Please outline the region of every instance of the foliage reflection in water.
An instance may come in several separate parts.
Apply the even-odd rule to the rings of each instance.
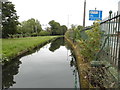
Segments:
[[[21,58],[16,59],[9,62],[5,62],[2,67],[2,77],[2,88],[79,88],[79,83],[78,72],[76,67],[76,63],[74,57],[74,56],[71,52],[69,47],[65,42],[63,36],[62,38],[58,38],[55,40],[51,42],[51,44],[46,45],[42,48],[37,48],[36,51],[34,50],[30,52],[25,56]],[[45,59],[46,57],[47,59],[47,60]],[[32,54],[30,53],[32,52]]]

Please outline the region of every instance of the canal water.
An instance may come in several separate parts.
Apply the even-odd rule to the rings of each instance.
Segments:
[[[11,60],[10,62],[6,62],[3,66],[3,77],[2,87],[5,88],[79,88],[79,81],[77,69],[75,60],[73,55],[72,54],[70,49],[69,48],[69,47],[64,40],[64,38],[57,38],[57,39],[48,44],[47,44],[41,48],[38,47],[37,49],[30,52],[24,56],[15,60]]]

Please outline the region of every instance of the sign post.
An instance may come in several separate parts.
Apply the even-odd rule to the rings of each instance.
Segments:
[[[100,10],[89,10],[89,20],[93,21],[98,20],[102,20],[102,11]]]
[[[84,9],[83,20],[83,27],[85,27],[85,22],[86,10],[86,0],[84,2]]]
[[[118,12],[120,15],[120,0],[118,3]]]

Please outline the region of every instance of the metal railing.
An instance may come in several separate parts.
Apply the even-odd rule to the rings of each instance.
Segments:
[[[100,80],[99,84],[104,86],[105,87],[112,88],[110,87],[116,88],[120,87],[120,14],[117,13],[115,14],[110,13],[110,15],[107,20],[100,22],[100,28],[98,29],[102,30],[99,32],[101,33],[100,42],[101,46],[100,44],[99,50],[96,54],[95,52],[94,58],[96,58],[90,62],[91,64],[91,68],[97,67],[95,71],[91,69],[91,72],[93,76],[97,75],[97,80],[94,76],[94,82],[98,82],[98,80]],[[89,31],[94,30],[94,25],[89,27],[88,27],[81,30],[77,30],[79,31],[77,32],[73,30],[70,30],[68,35],[67,35],[72,41],[73,39],[73,43],[77,43],[77,38],[78,37],[79,40],[80,37],[80,41],[82,39],[84,41],[89,41],[89,38],[86,32],[86,31],[91,30]],[[80,34],[79,38],[78,36],[74,33],[78,33],[78,35]],[[76,42],[75,42],[75,38],[76,40]],[[76,36],[77,36],[76,38],[75,35]],[[98,70],[100,71],[97,71]]]
[[[118,68],[119,64],[118,66],[119,63],[118,63],[120,60],[120,16],[117,12],[117,14],[112,14],[110,13],[109,19],[100,23],[101,31],[103,32],[102,36],[101,41],[103,45],[102,44],[101,49],[98,56],[97,55],[97,59],[102,60],[108,60],[106,61],[110,62],[111,65],[117,68]]]
[[[119,15],[117,11],[117,14],[113,13],[115,14],[110,13],[108,20],[102,21],[100,24],[100,28],[102,29],[100,29],[103,33],[102,32],[101,42],[102,46],[101,44],[101,50],[97,53],[96,58],[97,61],[104,61],[109,63],[105,64],[108,66],[106,67],[111,67],[115,69],[110,69],[110,71],[112,74],[115,79],[116,77],[117,82],[116,80],[116,84],[119,85],[116,87],[120,88],[120,13]]]

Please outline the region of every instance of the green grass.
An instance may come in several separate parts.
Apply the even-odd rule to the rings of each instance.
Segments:
[[[37,46],[44,43],[57,37],[59,36],[42,36],[40,37],[33,37],[21,38],[7,39],[2,39],[2,59],[9,59],[14,57],[20,53],[21,52],[27,50],[32,49]]]

